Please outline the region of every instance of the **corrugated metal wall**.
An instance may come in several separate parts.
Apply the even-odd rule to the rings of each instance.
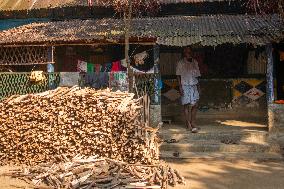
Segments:
[[[170,53],[172,52],[164,53],[162,52],[160,55],[160,70],[162,75],[175,75],[176,73],[176,66],[177,62],[181,59],[181,53]]]
[[[265,52],[258,53],[255,51],[251,51],[248,53],[247,66],[247,74],[265,74],[267,69],[267,56]]]
[[[248,56],[246,61],[245,59],[246,64],[245,66],[245,62],[243,66],[244,66],[243,73],[239,73],[240,76],[247,75],[253,75],[257,74],[262,75],[266,74],[267,55],[266,55],[265,51],[253,50],[248,52]],[[160,57],[161,74],[164,75],[175,75],[176,66],[177,62],[181,59],[181,53],[175,51],[173,52],[161,52]],[[210,67],[213,71],[219,71],[214,68],[220,66],[221,66],[221,64],[219,65],[215,64],[213,60],[210,60],[212,63]],[[231,69],[231,70],[235,68],[236,67],[227,66],[226,69],[232,68]],[[219,59],[221,57],[216,56],[215,59]],[[224,70],[224,74],[228,72],[229,71]],[[211,57],[212,56],[207,54],[207,56]],[[225,68],[225,65],[223,65],[223,68]],[[214,53],[212,54],[216,53],[218,52],[212,52]],[[227,62],[230,63],[232,62]]]

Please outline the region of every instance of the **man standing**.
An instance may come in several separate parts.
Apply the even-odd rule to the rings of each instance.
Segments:
[[[186,126],[192,133],[196,133],[198,132],[198,128],[196,126],[196,117],[198,105],[200,90],[199,82],[197,78],[201,76],[199,69],[198,62],[193,58],[193,54],[192,50],[188,47],[186,47],[183,51],[183,58],[178,62],[176,72],[180,88],[181,100],[181,102],[184,107],[184,113],[186,122]]]

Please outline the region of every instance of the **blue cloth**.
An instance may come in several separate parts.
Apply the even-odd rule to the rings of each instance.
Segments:
[[[112,67],[112,63],[107,63],[106,65],[105,63],[105,68],[104,72],[111,72]]]
[[[92,87],[96,89],[100,89],[108,87],[109,83],[109,78],[108,73],[104,72],[101,72],[97,73],[87,73],[87,74],[85,78],[85,83],[87,86]]]
[[[160,91],[162,88],[163,90],[163,83],[161,79],[159,79],[158,83]]]

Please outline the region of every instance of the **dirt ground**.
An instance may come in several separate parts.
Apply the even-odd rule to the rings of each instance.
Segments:
[[[234,162],[224,161],[204,161],[196,162],[192,163],[180,160],[179,161],[173,160],[175,161],[166,161],[173,167],[180,171],[182,175],[186,178],[187,184],[184,186],[179,186],[175,188],[182,189],[283,189],[284,183],[284,162],[279,162],[275,163],[271,162],[261,162],[257,163],[241,161]]]
[[[222,161],[212,161],[188,162],[185,160],[168,160],[167,162],[174,168],[178,169],[186,179],[187,183],[185,186],[178,186],[174,188],[181,189],[283,189],[284,183],[284,162],[279,162],[275,163],[271,162],[261,162],[257,163],[241,161],[236,162]],[[0,177],[0,189],[16,189],[23,188],[28,189],[33,188],[28,186],[25,182],[17,179],[13,179],[9,177]],[[9,167],[0,167],[0,174],[8,170]]]

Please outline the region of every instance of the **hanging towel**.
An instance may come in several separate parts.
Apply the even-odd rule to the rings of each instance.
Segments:
[[[121,67],[121,71],[127,71],[127,66],[126,59],[124,59],[120,61]]]
[[[63,86],[70,87],[77,85],[78,85],[80,77],[79,73],[77,72],[60,72],[60,82],[59,86]]]
[[[99,75],[100,88],[105,88],[109,87],[109,76],[107,72],[100,72]]]
[[[78,59],[77,68],[77,72],[87,72],[87,62],[79,60]]]
[[[127,73],[125,72],[111,72],[113,73],[109,73],[109,87],[114,91],[120,90],[121,91],[128,91],[128,84]]]
[[[112,63],[107,63],[106,65],[105,63],[105,68],[104,72],[111,72],[112,68]]]
[[[109,80],[108,73],[104,72],[96,72],[92,73],[87,73],[87,77],[86,75],[85,80],[86,86],[96,88],[94,89],[98,89],[107,88],[109,84]]]
[[[106,65],[104,63],[102,66],[101,64],[100,72],[105,72],[106,68]]]
[[[90,63],[87,63],[87,72],[90,73],[94,72],[94,64]]]
[[[112,63],[112,67],[111,72],[117,72],[121,71],[121,65],[120,61],[116,61]]]
[[[54,68],[54,64],[47,64],[47,72],[49,73],[53,73],[55,71]]]
[[[127,64],[126,59],[122,59],[121,62],[121,66],[125,67],[126,68],[127,68]]]
[[[95,72],[98,73],[101,71],[101,65],[99,64],[95,64]]]

